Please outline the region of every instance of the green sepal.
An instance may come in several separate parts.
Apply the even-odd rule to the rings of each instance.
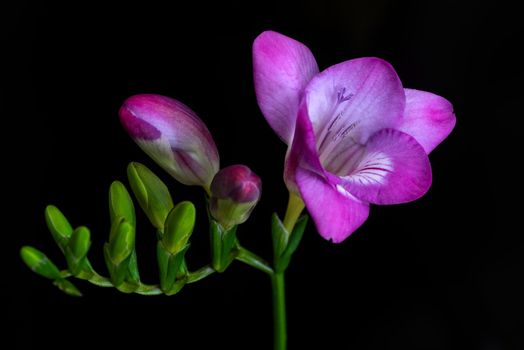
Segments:
[[[182,280],[175,282],[170,290],[165,292],[165,293],[167,296],[171,296],[176,294],[185,286],[186,282],[185,278],[184,280]]]
[[[118,181],[114,181],[110,186],[109,195],[109,206],[111,222],[114,222],[117,218],[122,217],[131,225],[134,227],[136,224],[136,220],[134,206],[131,198],[128,191],[122,183]]]
[[[192,202],[184,201],[177,204],[171,211],[167,217],[165,224],[165,228],[162,239],[165,249],[169,251],[170,253],[175,254],[183,249],[186,245],[193,231],[196,219],[196,210]]]
[[[73,233],[65,249],[65,255],[67,262],[69,271],[74,275],[78,275],[79,273],[83,271],[86,266],[86,256],[90,247],[91,243],[90,236],[90,232],[87,227],[80,226]]]
[[[58,208],[52,205],[48,205],[45,210],[45,218],[47,226],[57,244],[64,253],[68,241],[71,236],[73,232],[73,228],[65,217]]]
[[[284,251],[288,245],[289,233],[276,213],[273,213],[272,218],[272,233],[274,256],[276,260]]]
[[[111,283],[117,288],[122,285],[126,278],[128,273],[128,268],[127,261],[125,260],[118,264],[113,261],[111,257],[110,248],[109,243],[105,243],[103,249],[105,262],[109,272]]]
[[[280,255],[276,261],[275,268],[276,272],[282,272],[286,270],[289,265],[291,258],[293,254],[296,250],[303,236],[308,220],[308,216],[304,215],[297,221],[287,243],[287,246],[284,250]]]
[[[25,246],[21,248],[20,253],[21,257],[24,262],[31,270],[40,275],[49,279],[58,279],[62,278],[59,270],[56,266],[45,254],[33,247],[29,246]]]
[[[157,257],[159,269],[160,277],[160,286],[162,290],[166,294],[171,291],[178,277],[180,276],[179,271],[183,263],[185,254],[189,248],[189,244],[184,247],[178,252],[174,254],[170,253],[165,247],[162,241],[159,241],[157,245]]]
[[[233,250],[237,247],[238,243],[236,235],[237,225],[226,231],[219,223],[214,220],[210,220],[210,231],[212,263],[212,267],[218,272],[223,272],[231,263],[234,259]]]
[[[82,293],[78,290],[79,289],[75,286],[69,281],[65,279],[57,279],[52,283],[65,293],[71,296],[75,296],[78,297],[82,296]]]
[[[128,272],[129,272],[126,280],[131,283],[139,285],[140,283],[140,277],[138,269],[136,250],[134,249],[129,257],[128,268]]]
[[[133,226],[122,217],[117,217],[113,222],[111,229],[110,237],[109,242],[109,252],[112,260],[115,264],[119,264],[130,256],[134,250],[135,240],[135,231]]]
[[[171,196],[167,187],[153,172],[144,165],[136,162],[132,162],[128,166],[127,170],[128,178],[131,188],[141,207],[146,214],[153,226],[162,231],[164,230],[164,224],[169,213],[173,209],[174,205]]]

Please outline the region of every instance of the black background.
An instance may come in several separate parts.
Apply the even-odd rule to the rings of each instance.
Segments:
[[[428,194],[417,202],[399,206],[373,207],[368,222],[340,246],[325,242],[311,224],[288,272],[289,348],[356,349],[523,349],[524,242],[517,226],[521,209],[510,200],[518,199],[523,173],[515,168],[522,158],[517,152],[522,114],[522,17],[519,10],[503,2],[383,1],[305,1],[297,3],[275,1],[209,4],[204,2],[82,3],[41,3],[20,1],[1,10],[2,160],[2,203],[9,207],[2,213],[2,304],[4,322],[2,342],[21,349],[135,347],[146,341],[146,348],[200,349],[213,344],[216,349],[271,349],[272,339],[270,287],[268,277],[237,262],[223,274],[186,287],[179,295],[152,297],[126,295],[77,281],[84,298],[67,297],[23,266],[17,252],[26,243],[42,249],[62,267],[64,263],[44,225],[43,208],[50,202],[60,207],[75,225],[89,225],[93,235],[91,258],[96,268],[104,272],[102,246],[108,233],[107,188],[113,179],[125,180],[125,166],[130,161],[144,162],[170,183],[175,200],[193,199],[199,208],[200,219],[205,217],[202,194],[197,188],[185,188],[169,178],[132,143],[119,124],[116,111],[128,95],[147,92],[172,96],[191,106],[208,125],[219,148],[222,164],[247,163],[264,181],[264,195],[250,222],[241,227],[239,236],[244,245],[269,259],[270,255],[269,217],[274,210],[283,215],[287,194],[281,178],[285,148],[266,123],[258,109],[252,88],[251,43],[262,30],[273,29],[302,41],[312,49],[321,68],[358,56],[379,56],[393,63],[405,86],[435,92],[453,102],[458,122],[453,134],[431,154],[434,183]],[[140,214],[137,244],[140,265],[144,281],[156,282],[154,233]],[[197,267],[209,261],[205,220],[199,220],[189,255],[190,266]]]

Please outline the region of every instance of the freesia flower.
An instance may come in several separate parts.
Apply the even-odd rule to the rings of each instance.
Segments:
[[[205,125],[194,112],[182,103],[169,97],[151,94],[143,94],[129,97],[124,103],[119,112],[121,122],[131,137],[142,149],[146,153],[179,182],[188,185],[200,185],[208,190],[212,180],[219,169],[219,157],[217,149],[210,133]]]
[[[310,50],[303,44],[276,32],[267,31],[258,36],[253,46],[255,90],[259,106],[270,126],[288,146],[285,164],[285,180],[289,190],[301,196],[321,235],[335,242],[342,242],[368,218],[370,204],[394,204],[412,201],[424,195],[431,185],[431,169],[428,154],[449,135],[455,124],[452,106],[447,100],[431,93],[410,89],[404,89],[398,76],[390,64],[378,58],[359,58],[336,64],[319,73],[317,64]]]

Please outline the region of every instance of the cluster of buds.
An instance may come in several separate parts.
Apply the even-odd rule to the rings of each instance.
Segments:
[[[120,119],[123,125],[135,142],[153,159],[173,177],[182,184],[202,186],[209,194],[209,210],[214,219],[226,230],[246,221],[260,198],[261,190],[261,179],[245,165],[233,165],[219,170],[219,154],[210,132],[198,116],[188,107],[176,100],[163,96],[147,94],[133,96],[127,99],[120,110]],[[145,210],[153,224],[160,229],[164,222],[168,205],[162,205],[158,210],[152,209]],[[141,196],[141,205],[147,208],[163,203],[165,197],[155,198]],[[165,193],[164,189],[150,192],[150,196],[159,196],[158,193]],[[141,192],[140,185],[135,180],[134,192]],[[140,171],[134,168],[129,173]]]

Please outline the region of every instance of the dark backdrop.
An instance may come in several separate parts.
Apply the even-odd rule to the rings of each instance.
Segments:
[[[270,258],[269,218],[273,210],[283,214],[287,194],[281,178],[285,148],[269,128],[258,109],[254,95],[251,66],[251,42],[262,30],[273,29],[302,41],[312,49],[321,68],[358,56],[379,56],[393,63],[405,86],[436,92],[454,103],[458,124],[452,135],[431,156],[435,184],[426,196],[415,203],[389,207],[373,207],[369,221],[340,246],[322,240],[311,224],[288,272],[289,348],[356,349],[522,349],[524,241],[518,231],[520,208],[508,200],[518,199],[523,173],[516,168],[522,157],[516,153],[522,115],[522,14],[503,2],[411,1],[305,1],[297,3],[275,1],[209,4],[198,2],[169,1],[167,5],[148,1],[135,5],[124,2],[46,4],[23,1],[1,7],[2,65],[2,173],[8,177],[2,183],[2,240],[2,287],[3,343],[13,340],[17,349],[110,347],[133,348],[146,341],[146,348],[201,349],[214,342],[217,349],[271,349],[272,329],[270,290],[267,276],[236,263],[226,273],[189,286],[174,297],[148,297],[128,295],[78,282],[84,298],[66,297],[45,280],[32,274],[18,259],[18,248],[27,243],[41,248],[62,267],[64,263],[44,225],[43,208],[50,202],[60,207],[75,225],[89,225],[93,234],[92,261],[97,269],[104,271],[101,249],[108,233],[107,188],[113,179],[125,180],[125,166],[130,161],[144,162],[170,183],[175,200],[191,199],[198,205],[200,218],[205,217],[202,195],[197,188],[186,188],[172,181],[137,148],[121,128],[117,116],[118,107],[128,95],[147,92],[172,96],[191,106],[209,126],[220,150],[222,165],[246,163],[264,179],[263,200],[239,234],[244,245]],[[156,282],[154,234],[141,215],[137,241],[140,267],[145,281]],[[208,262],[206,223],[199,219],[189,257],[191,267]]]

